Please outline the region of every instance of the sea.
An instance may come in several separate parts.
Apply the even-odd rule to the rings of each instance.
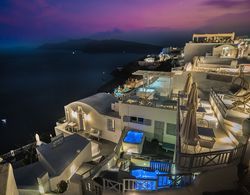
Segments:
[[[5,50],[0,51],[0,154],[2,154],[34,141],[34,137],[37,132],[40,136],[42,141],[48,138],[50,134],[54,134],[54,127],[57,120],[64,116],[64,106],[73,101],[81,99],[91,95],[97,92],[98,88],[112,79],[111,73],[115,68],[136,60],[142,57],[142,54],[124,53],[101,53],[95,54],[85,53],[78,51],[70,51],[48,50],[31,49],[27,50],[23,49]]]

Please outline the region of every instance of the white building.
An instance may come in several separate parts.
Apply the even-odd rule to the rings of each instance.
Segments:
[[[110,94],[106,93],[99,93],[92,96],[83,99],[78,101],[73,102],[65,106],[65,122],[56,126],[55,129],[56,134],[65,133],[63,134],[68,135],[72,132],[88,132],[93,134],[95,132],[96,136],[117,143],[120,137],[122,128],[121,119],[118,113],[111,109],[111,105],[118,101],[116,98]]]
[[[133,90],[133,91],[122,98],[118,100],[113,95],[105,93],[99,93],[81,100],[73,102],[65,106],[65,121],[62,123],[58,123],[55,128],[56,134],[64,133],[66,135],[73,133],[71,132],[88,133],[95,135],[91,132],[99,132],[99,138],[105,139],[116,143],[119,141],[122,131],[125,127],[140,130],[144,132],[147,140],[157,139],[161,143],[165,144],[169,147],[165,148],[173,151],[175,146],[176,112],[176,107],[177,101],[172,98],[172,79],[170,74],[165,72],[143,71],[138,71],[133,74],[136,75],[143,75],[144,79],[148,80],[143,86]]]
[[[194,34],[193,37],[192,41],[191,41],[187,43],[186,44],[184,48],[184,60],[187,64],[187,62],[191,62],[195,56],[211,56],[219,58],[230,58],[232,59],[245,58],[249,57],[250,52],[249,41],[250,40],[246,39],[235,38],[235,33],[222,33],[220,34]],[[219,59],[216,60],[219,61]]]
[[[3,195],[18,195],[19,193],[17,189],[17,188],[15,180],[13,173],[13,169],[11,165],[12,164],[6,163],[8,164],[0,164],[0,194]]]
[[[40,194],[53,191],[57,191],[59,182],[64,181],[69,182],[79,168],[84,162],[88,162],[92,160],[91,150],[91,146],[90,141],[83,137],[77,134],[76,134],[65,137],[59,136],[54,139],[51,143],[47,144],[42,144],[37,148],[38,160],[37,162],[28,165],[14,170],[14,174],[15,178],[18,188],[20,194]]]

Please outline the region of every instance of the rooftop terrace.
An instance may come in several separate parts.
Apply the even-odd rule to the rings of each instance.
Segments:
[[[177,137],[177,157],[178,165],[180,169],[189,170],[204,170],[209,169],[212,167],[224,166],[228,164],[235,163],[240,161],[246,146],[245,144],[241,144],[236,138],[228,133],[228,127],[224,125],[221,117],[217,109],[214,105],[219,103],[215,100],[214,102],[214,92],[210,94],[210,102],[206,101],[200,100],[198,109],[195,113],[196,120],[197,126],[198,139],[196,143],[191,143],[185,144],[180,134],[180,130],[183,124],[184,118],[186,117],[187,113],[181,109],[180,105],[178,109],[178,114]],[[202,112],[199,112],[199,108],[204,108]],[[184,101],[179,100],[180,102]]]
[[[172,78],[167,75],[161,74],[160,72],[158,73],[154,73],[158,75],[157,76],[156,78],[155,76],[152,83],[145,84],[145,85],[135,89],[130,93],[124,96],[123,95],[122,101],[123,103],[136,105],[152,107],[166,109],[176,109],[177,101],[172,96],[171,98],[172,88]],[[141,73],[140,71],[140,74],[146,74],[145,72]]]

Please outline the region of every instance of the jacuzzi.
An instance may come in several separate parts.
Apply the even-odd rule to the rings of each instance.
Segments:
[[[172,181],[166,174],[168,173],[164,172],[161,172],[157,170],[153,171],[148,171],[140,169],[136,169],[131,171],[131,175],[135,177],[137,179],[135,183],[135,189],[137,190],[148,191],[148,190],[150,191],[168,187],[172,185]]]
[[[129,130],[125,136],[123,140],[122,146],[124,151],[127,153],[135,153],[140,154],[142,151],[142,149],[145,137],[143,132],[134,130]]]

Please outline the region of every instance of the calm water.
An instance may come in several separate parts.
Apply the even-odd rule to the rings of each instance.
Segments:
[[[0,124],[0,153],[3,153],[34,140],[34,134],[37,132],[41,134],[48,134],[55,131],[53,129],[57,120],[63,116],[64,112],[64,105],[76,100],[80,99],[95,93],[100,86],[112,78],[110,72],[116,67],[138,59],[142,55],[134,54],[93,54],[77,53],[73,56],[72,52],[60,51],[18,51],[14,52],[0,52],[0,119],[7,119],[7,125]]]

